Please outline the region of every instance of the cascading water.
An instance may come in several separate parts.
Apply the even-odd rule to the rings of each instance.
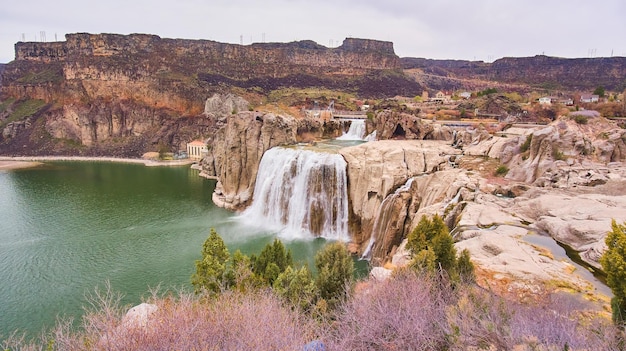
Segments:
[[[281,237],[288,239],[318,237],[330,239],[348,241],[348,208],[346,162],[341,155],[337,154],[290,148],[276,147],[265,152],[261,160],[255,186],[252,205],[242,213],[241,217],[244,221],[257,225],[261,224],[279,232]]]
[[[364,140],[365,134],[366,133],[365,120],[361,119],[352,119],[348,132],[337,138],[337,140]]]
[[[401,193],[409,191],[414,180],[414,178],[409,178],[405,184],[400,187],[392,194],[386,197],[381,204],[377,215],[375,219],[369,243],[362,255],[360,259],[369,259],[377,237],[386,231],[386,226],[389,224],[391,216],[396,215],[391,210],[394,201],[399,197]]]

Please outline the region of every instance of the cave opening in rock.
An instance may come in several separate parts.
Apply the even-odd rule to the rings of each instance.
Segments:
[[[395,139],[405,139],[406,137],[406,133],[402,126],[398,124],[395,129],[392,135],[392,138]]]

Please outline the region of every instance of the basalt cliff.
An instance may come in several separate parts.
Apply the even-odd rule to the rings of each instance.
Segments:
[[[415,95],[421,93],[421,86],[403,74],[392,43],[348,38],[339,48],[327,48],[310,41],[287,43],[261,43],[244,46],[200,40],[165,39],[152,35],[79,34],[68,34],[64,42],[43,43],[29,42],[15,44],[16,59],[3,67],[1,95],[4,102],[0,117],[0,152],[4,154],[63,154],[137,156],[160,147],[173,151],[184,149],[185,143],[195,138],[207,139],[215,130],[216,120],[208,117],[205,111],[205,101],[215,93],[242,92],[262,104],[263,98],[275,90],[286,88],[310,88],[352,91],[364,97],[388,97],[398,95]],[[25,113],[11,113],[22,108]]]
[[[480,61],[454,60],[437,60],[421,58],[401,58],[401,66],[409,72],[413,72],[420,82],[436,89],[469,89],[497,84],[512,85],[518,89],[542,89],[568,91],[593,91],[596,87],[601,86],[609,90],[622,91],[626,88],[626,57],[574,58],[564,58],[539,55],[532,57],[509,57],[498,59],[491,63]]]

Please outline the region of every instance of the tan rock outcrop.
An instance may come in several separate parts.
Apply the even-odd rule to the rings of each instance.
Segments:
[[[375,219],[385,198],[406,182],[409,178],[420,175],[430,173],[450,167],[448,162],[451,155],[456,155],[460,152],[444,142],[419,140],[421,141],[383,141],[371,142],[339,150],[348,164],[349,197],[351,206],[351,218],[353,239],[359,247],[366,245],[370,238]],[[402,201],[398,200],[394,206],[403,208]],[[398,228],[404,226],[399,224]],[[362,252],[366,247],[362,247]]]
[[[219,206],[229,209],[239,209],[248,204],[252,197],[259,165],[264,152],[275,146],[291,144],[296,142],[297,121],[292,117],[254,112],[242,112],[237,114],[231,114],[225,117],[224,125],[218,130],[213,138],[209,143],[210,148],[209,153],[202,161],[203,174],[210,177],[215,177],[219,180],[213,195],[213,201]]]

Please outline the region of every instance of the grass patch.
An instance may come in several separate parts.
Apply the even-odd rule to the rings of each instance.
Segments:
[[[502,165],[498,166],[494,173],[497,176],[504,176],[508,173],[509,169],[506,165]]]
[[[529,150],[532,140],[532,134],[529,134],[526,139],[524,143],[520,146],[520,151],[523,153]]]
[[[16,81],[19,83],[28,84],[38,84],[52,82],[59,82],[63,80],[63,75],[62,70],[51,68],[38,71],[30,71]]]
[[[588,122],[588,117],[583,115],[577,114],[578,115],[574,115],[573,120],[578,124],[587,124]]]
[[[566,159],[566,158],[563,152],[557,149],[558,148],[553,148],[552,152],[552,156],[554,160],[560,160],[562,161]]]
[[[46,102],[42,100],[25,100],[14,104],[14,111],[9,115],[7,119],[1,122],[0,123],[0,127],[7,125],[12,122],[21,120],[25,118],[33,115],[40,111],[46,104]]]
[[[0,113],[2,113],[6,112],[9,107],[15,102],[15,100],[14,98],[10,98],[0,103]]]

